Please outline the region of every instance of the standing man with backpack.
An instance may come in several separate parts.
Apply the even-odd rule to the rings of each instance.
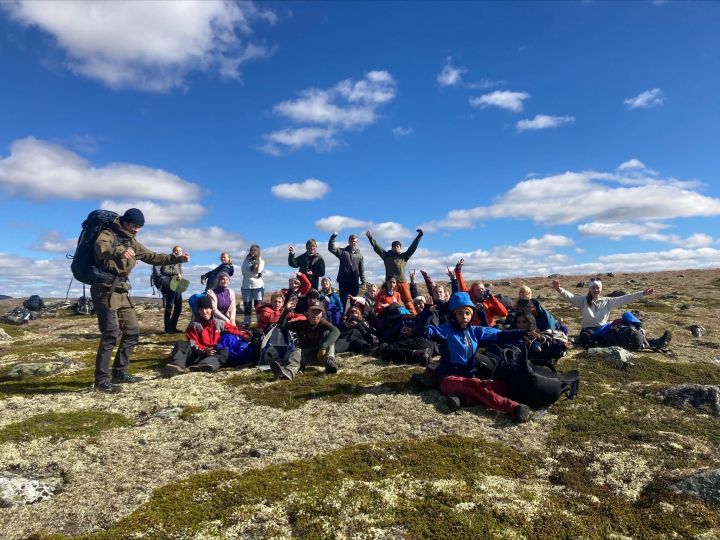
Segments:
[[[93,246],[94,263],[97,268],[108,277],[104,282],[97,282],[91,285],[91,295],[98,318],[98,324],[101,336],[96,358],[95,379],[94,390],[113,394],[120,391],[118,384],[137,382],[142,379],[128,374],[129,359],[139,339],[139,327],[136,313],[129,296],[130,285],[129,276],[136,264],[137,260],[153,265],[169,265],[189,261],[190,253],[165,255],[156,253],[149,250],[136,240],[136,234],[144,226],[145,220],[143,212],[136,208],[131,208],[99,232]],[[110,355],[117,344],[118,348],[110,375]]]
[[[160,267],[161,281],[161,285],[160,289],[165,303],[164,314],[164,329],[166,333],[183,333],[183,331],[178,329],[177,325],[182,308],[182,293],[174,291],[171,287],[171,279],[182,280],[182,263],[175,263],[177,264],[164,265]],[[172,253],[177,257],[183,256],[183,250],[181,246],[175,246]]]

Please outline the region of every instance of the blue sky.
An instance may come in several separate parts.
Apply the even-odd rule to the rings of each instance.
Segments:
[[[419,225],[427,231],[410,268],[424,268],[439,278],[445,267],[464,255],[470,277],[490,279],[512,276],[719,267],[720,163],[720,4],[713,2],[341,2],[236,3],[228,2],[17,2],[0,4],[0,226],[0,294],[63,296],[71,278],[66,252],[72,252],[82,220],[94,208],[142,207],[148,220],[138,239],[150,247],[167,253],[177,242],[193,254],[185,273],[195,283],[225,249],[239,262],[251,242],[260,244],[267,262],[267,289],[281,287],[291,273],[285,263],[290,242],[301,252],[306,239],[315,236],[324,247],[331,231],[339,230],[342,239],[370,228],[385,245],[397,238],[409,243]],[[380,281],[382,265],[363,236],[361,243],[371,279]],[[147,266],[132,274],[136,294],[148,294]],[[336,260],[323,249],[331,277],[336,275]]]

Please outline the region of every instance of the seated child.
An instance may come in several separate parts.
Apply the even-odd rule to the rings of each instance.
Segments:
[[[216,348],[224,332],[236,335],[250,342],[252,338],[251,334],[238,328],[231,324],[213,318],[213,305],[211,297],[204,296],[197,302],[197,311],[186,330],[187,341],[180,341],[176,343],[171,355],[171,362],[165,366],[165,375],[170,376],[191,371],[215,372],[228,362],[228,350]]]
[[[441,344],[441,361],[436,371],[441,392],[448,397],[448,404],[451,410],[457,410],[462,403],[469,405],[482,404],[494,410],[511,414],[513,421],[524,422],[530,420],[532,413],[530,408],[509,398],[509,385],[506,381],[486,380],[478,378],[475,356],[479,347],[499,343],[512,343],[526,335],[537,338],[537,332],[531,333],[519,330],[504,331],[470,324],[478,308],[466,292],[457,292],[450,298],[451,324],[438,325],[428,324],[425,334],[427,338]]]

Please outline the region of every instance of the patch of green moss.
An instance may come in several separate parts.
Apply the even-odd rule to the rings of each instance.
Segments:
[[[295,536],[311,538],[328,538],[324,523],[336,516],[339,510],[328,496],[345,480],[376,482],[402,475],[419,481],[433,481],[439,479],[457,480],[467,486],[472,486],[479,473],[517,477],[529,475],[532,469],[520,452],[498,443],[456,436],[447,436],[433,439],[356,446],[311,459],[249,471],[243,474],[222,470],[201,474],[156,490],[150,501],[106,531],[85,535],[80,538],[113,539],[127,538],[141,535],[145,538],[165,538],[190,536],[206,523],[219,521],[227,525],[233,515],[254,504],[269,505],[285,501],[287,516]],[[451,507],[462,498],[442,491],[418,500],[409,500],[410,507],[395,509],[376,508],[379,513],[386,513],[382,521],[400,526],[408,532],[408,537],[426,537],[427,530],[456,532],[446,537],[466,537],[479,531],[486,531],[494,521],[490,510],[480,510],[480,519],[455,523],[458,513]]]
[[[0,430],[0,443],[11,442],[25,442],[39,438],[50,437],[56,439],[68,439],[86,436],[94,436],[105,430],[114,428],[127,426],[132,424],[131,420],[119,414],[96,411],[74,411],[65,413],[56,413],[52,412],[34,416],[26,420],[8,425]]]
[[[10,337],[15,338],[21,336],[23,332],[23,328],[21,326],[4,323],[0,323],[0,329],[4,330]]]
[[[657,397],[657,391],[668,386],[687,383],[720,384],[720,370],[714,366],[702,363],[667,362],[644,356],[636,360],[636,366],[628,370],[619,370],[601,362],[589,362],[576,359],[563,361],[561,369],[579,369],[581,373],[581,385],[579,394],[574,401],[561,400],[552,408],[558,419],[550,436],[556,440],[556,444],[573,447],[588,447],[600,441],[622,447],[635,443],[647,443],[658,445],[668,442],[666,433],[675,433],[699,438],[713,445],[720,444],[720,425],[715,418],[700,411],[680,410],[661,405]],[[676,454],[669,451],[654,458],[670,466],[688,465],[693,458],[685,453]]]
[[[187,419],[193,416],[201,413],[205,411],[205,407],[199,406],[185,406],[179,416],[179,418],[183,419]]]
[[[700,503],[668,493],[663,483],[653,484],[635,504],[619,498],[606,487],[592,484],[589,478],[558,474],[550,477],[552,484],[547,484],[536,466],[542,456],[530,453],[524,454],[503,444],[458,436],[443,436],[438,438],[355,446],[310,459],[241,472],[218,470],[192,476],[156,490],[148,502],[107,529],[79,537],[84,539],[167,538],[215,537],[239,523],[255,523],[257,507],[271,508],[279,523],[289,526],[293,537],[310,538],[354,537],[367,532],[369,525],[398,538],[486,538],[506,535],[529,538],[606,538],[618,533],[638,538],[688,537],[718,525],[718,512]],[[571,457],[562,464],[572,470],[585,470],[586,462],[574,464]],[[658,511],[660,501],[674,504],[673,512]],[[533,491],[531,485],[546,486]],[[500,486],[515,486],[507,490]]]
[[[87,389],[94,382],[94,369],[89,368],[72,372],[67,374],[62,374],[50,377],[28,377],[18,381],[5,380],[0,382],[0,399],[16,395],[27,396],[38,394],[52,394],[64,392],[74,392]]]
[[[334,402],[345,402],[368,393],[395,393],[418,392],[417,388],[410,380],[411,373],[421,370],[401,367],[390,367],[378,371],[375,375],[370,376],[349,372],[343,372],[330,376],[315,370],[299,374],[293,381],[278,381],[273,383],[270,389],[267,384],[260,385],[256,382],[268,382],[273,380],[272,373],[262,372],[252,376],[239,375],[229,378],[227,382],[238,387],[242,395],[257,405],[263,405],[287,410],[298,408],[310,400],[321,399]]]
[[[638,308],[642,310],[647,312],[660,313],[673,313],[680,306],[680,302],[669,303],[661,301],[644,299],[638,301],[637,304]]]

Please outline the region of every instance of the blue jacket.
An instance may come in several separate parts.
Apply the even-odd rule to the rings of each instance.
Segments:
[[[338,326],[340,324],[344,310],[338,293],[334,291],[328,295],[322,292],[320,294],[320,300],[324,302],[327,297],[328,303],[326,304],[327,318],[334,326]]]

